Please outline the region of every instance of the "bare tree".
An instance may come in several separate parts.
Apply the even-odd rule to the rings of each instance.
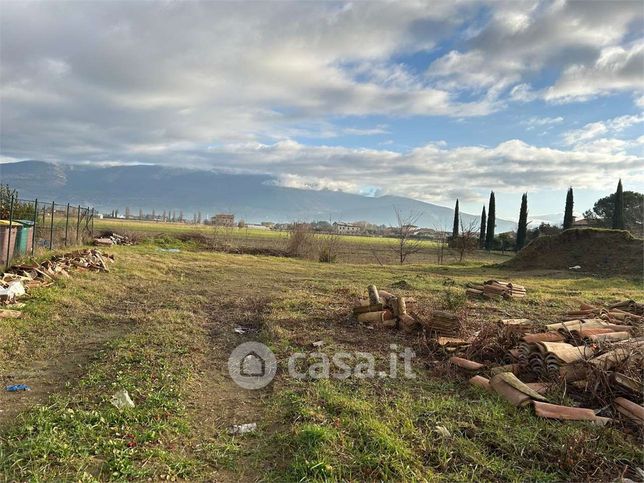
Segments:
[[[443,225],[440,226],[434,225],[434,229],[437,233],[436,241],[438,242],[437,257],[437,264],[442,265],[444,261],[445,249],[448,247],[450,234],[447,231],[445,226]]]
[[[457,237],[452,240],[453,244],[459,255],[459,260],[461,263],[464,259],[466,254],[476,251],[479,241],[479,223],[475,220],[471,220],[466,226],[462,219],[460,220],[461,232]]]
[[[418,239],[413,238],[413,234],[416,228],[415,224],[423,214],[415,211],[404,215],[398,208],[394,206],[394,211],[396,215],[397,225],[395,228],[395,235],[398,240],[395,249],[398,255],[401,266],[405,262],[408,256],[419,252],[422,248],[422,241]]]
[[[309,224],[300,222],[296,222],[291,224],[288,231],[287,248],[288,254],[293,257],[299,257],[305,255],[310,250],[313,240],[314,235],[311,230]]]
[[[341,241],[341,236],[337,233],[325,233],[317,236],[319,243],[319,261],[323,263],[333,263],[337,260],[337,255]]]

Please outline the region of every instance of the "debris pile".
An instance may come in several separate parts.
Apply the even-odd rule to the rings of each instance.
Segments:
[[[454,338],[461,332],[462,326],[461,320],[457,314],[445,311],[439,311],[437,310],[432,312],[431,317],[424,325],[426,330],[430,333],[434,333],[440,336],[450,337]]]
[[[107,232],[102,234],[98,237],[94,239],[94,245],[99,246],[125,245],[130,245],[134,242],[127,236],[111,232]]]
[[[469,298],[504,299],[518,298],[522,298],[526,296],[526,290],[524,286],[508,282],[493,280],[487,280],[482,285],[469,283],[468,282],[466,290],[466,296]]]
[[[388,328],[401,328],[406,331],[409,332],[418,326],[416,319],[407,313],[407,304],[415,302],[413,299],[395,295],[389,292],[382,290],[378,290],[375,285],[368,286],[368,299],[360,300],[359,305],[353,308],[353,314],[359,322],[369,325],[378,326]]]
[[[51,285],[55,279],[62,277],[69,277],[69,271],[74,270],[109,271],[108,264],[114,260],[113,256],[105,254],[97,249],[83,249],[59,255],[55,255],[39,264],[24,264],[14,265],[0,277],[0,304],[9,305],[13,308],[20,308],[24,305],[17,302],[18,298],[26,295],[28,289],[36,287],[45,287]],[[20,317],[21,313],[15,310],[1,310],[0,318]]]
[[[629,300],[605,307],[582,304],[579,310],[564,314],[560,322],[545,324],[527,319],[507,319],[500,321],[496,330],[481,330],[468,346],[458,349],[464,357],[454,356],[449,359],[449,363],[468,376],[471,384],[496,393],[518,407],[533,405],[537,416],[566,420],[587,420],[600,425],[607,424],[615,418],[622,418],[644,428],[644,408],[641,404],[644,396],[644,376],[641,369],[644,358],[644,318],[642,312],[644,305]],[[564,383],[567,393],[581,405],[590,405],[601,409],[562,406],[550,403],[544,395],[549,387]],[[489,358],[491,351],[484,352],[480,347],[490,347],[489,335],[504,338],[504,354]],[[494,360],[496,363],[483,363],[469,358],[484,354],[483,360]],[[518,337],[518,344],[511,346],[507,343]]]
[[[599,318],[615,322],[619,321],[626,322],[644,322],[644,304],[638,303],[632,300],[627,300],[609,306],[605,308],[596,306],[589,304],[581,304],[579,309],[565,314],[563,318],[564,321],[571,321],[590,318]]]

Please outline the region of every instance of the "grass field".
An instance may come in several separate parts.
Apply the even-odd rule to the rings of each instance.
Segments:
[[[433,265],[323,264],[316,261],[207,252],[166,237],[137,245],[111,248],[117,260],[109,273],[76,273],[48,288],[34,290],[24,309],[24,319],[0,319],[0,382],[30,384],[33,392],[0,394],[0,480],[94,480],[337,481],[341,480],[548,481],[611,481],[620,476],[626,464],[639,467],[644,456],[639,440],[616,429],[538,419],[528,409],[518,410],[497,397],[469,387],[464,379],[432,365],[420,334],[372,330],[351,320],[350,309],[369,284],[417,298],[419,307],[458,308],[483,323],[504,316],[535,316],[547,320],[583,301],[601,302],[641,296],[641,282],[619,278],[594,278],[563,272],[503,272],[474,261],[464,265]],[[387,368],[391,343],[415,349],[414,379],[390,378],[302,381],[290,378],[284,366],[292,351],[312,352],[311,342],[323,340],[322,352],[367,351],[374,355],[378,369]],[[261,340],[275,352],[279,366],[276,378],[266,388],[254,391],[241,389],[228,377],[227,360],[232,348],[247,340]],[[509,278],[528,287],[528,298],[510,302],[467,302],[459,295],[465,283],[494,277]],[[108,403],[112,393],[127,388],[137,407],[121,412]],[[257,432],[241,436],[228,435],[229,425],[258,422]],[[237,334],[233,329],[239,325],[254,328],[254,333]],[[159,251],[159,246],[184,248],[178,254]],[[550,399],[560,403],[562,394],[552,393]]]
[[[289,234],[284,231],[265,230],[249,228],[226,228],[201,225],[194,225],[174,223],[158,223],[127,220],[104,219],[95,221],[95,231],[114,231],[118,233],[128,233],[138,238],[163,238],[168,236],[193,235],[208,237],[217,242],[235,247],[244,247],[274,249],[286,249]],[[399,263],[397,249],[398,240],[390,237],[380,237],[339,235],[335,251],[338,262],[377,264],[389,265]],[[421,240],[419,251],[409,256],[408,261],[415,263],[437,263],[440,246],[436,240]],[[477,251],[466,255],[464,262],[479,262],[496,263],[504,261],[511,257],[510,253]],[[318,260],[320,245],[323,241],[323,236],[312,237],[310,245],[305,251],[304,258]],[[461,258],[455,250],[443,249],[443,263],[455,263]]]

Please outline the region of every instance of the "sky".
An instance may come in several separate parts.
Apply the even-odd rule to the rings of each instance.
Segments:
[[[328,189],[377,196],[391,193],[451,207],[457,197],[464,212],[479,213],[491,190],[496,192],[498,217],[517,218],[521,193],[528,192],[530,214],[562,213],[567,187],[574,186],[576,213],[590,208],[595,200],[612,192],[621,176],[626,190],[644,191],[644,7],[640,1],[434,1],[290,2],[140,1],[0,2],[0,163],[29,159],[102,165],[147,163],[233,172],[271,174],[281,186],[311,189]]]

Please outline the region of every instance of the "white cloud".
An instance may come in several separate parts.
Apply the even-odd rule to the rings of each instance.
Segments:
[[[532,117],[525,120],[520,123],[523,125],[525,125],[527,130],[532,130],[536,128],[544,128],[549,129],[553,126],[562,123],[564,120],[564,118],[560,116],[556,117]]]
[[[539,95],[533,90],[531,86],[525,83],[514,86],[511,90],[509,96],[511,100],[519,102],[530,102],[538,99]]]
[[[627,115],[621,116],[605,121],[600,121],[586,124],[583,128],[568,131],[563,134],[563,139],[565,144],[571,146],[578,146],[592,140],[596,140],[600,136],[607,134],[615,135],[634,125],[644,122],[644,114],[638,115]],[[615,138],[614,142],[620,141]]]
[[[544,98],[549,101],[562,101],[584,100],[594,96],[607,94],[617,91],[644,91],[644,42],[639,41],[628,47],[612,46],[602,49],[595,63],[574,65],[568,67],[554,85],[545,91]]]
[[[588,99],[593,96],[620,91],[642,91],[642,42],[638,41],[629,46],[624,44],[630,33],[638,35],[637,27],[642,20],[644,11],[636,2],[555,2],[492,2],[492,14],[488,22],[473,33],[468,32],[466,41],[458,49],[452,50],[435,61],[428,69],[429,76],[440,80],[439,85],[451,90],[468,90],[498,97],[510,88],[509,99],[521,102],[528,102],[538,98],[559,102]],[[531,85],[530,80],[545,69],[562,73],[553,85],[535,89]]]
[[[448,201],[456,195],[467,201],[490,189],[520,192],[530,190],[565,188],[572,183],[579,188],[602,188],[607,180],[628,174],[631,181],[644,180],[644,173],[634,174],[644,160],[640,156],[628,153],[629,143],[591,146],[586,150],[562,150],[533,146],[519,140],[510,140],[493,147],[469,146],[450,148],[443,143],[433,143],[406,151],[339,147],[335,146],[307,146],[291,140],[269,144],[254,143],[223,146],[212,149],[207,153],[176,153],[177,158],[189,160],[192,165],[203,167],[225,166],[275,175],[283,186],[313,189],[328,189],[359,193],[371,192],[376,187],[380,194],[393,194],[434,201]]]
[[[509,100],[527,102],[544,97],[557,102],[621,91],[631,92],[640,104],[642,41],[628,42],[643,15],[639,2],[473,2],[448,0],[433,2],[127,2],[4,2],[0,19],[0,118],[1,128],[0,159],[36,159],[94,163],[137,162],[201,166],[272,173],[288,185],[339,188],[358,192],[368,186],[426,199],[438,199],[457,190],[465,194],[493,187],[526,188],[568,184],[597,186],[609,175],[635,168],[641,160],[630,153],[634,142],[612,136],[640,120],[624,117],[592,124],[565,134],[570,151],[531,146],[514,139],[491,147],[469,146],[453,148],[437,143],[406,151],[303,145],[293,139],[365,136],[364,143],[379,141],[368,137],[387,133],[392,146],[401,146],[395,124],[400,117],[422,119],[428,116],[459,118],[488,115],[507,106]],[[562,124],[562,116],[539,118],[528,112],[525,127],[545,129]],[[428,66],[422,61],[437,52],[446,52]],[[413,144],[421,136],[411,133],[403,142]],[[553,86],[543,86],[543,77],[556,79]]]

